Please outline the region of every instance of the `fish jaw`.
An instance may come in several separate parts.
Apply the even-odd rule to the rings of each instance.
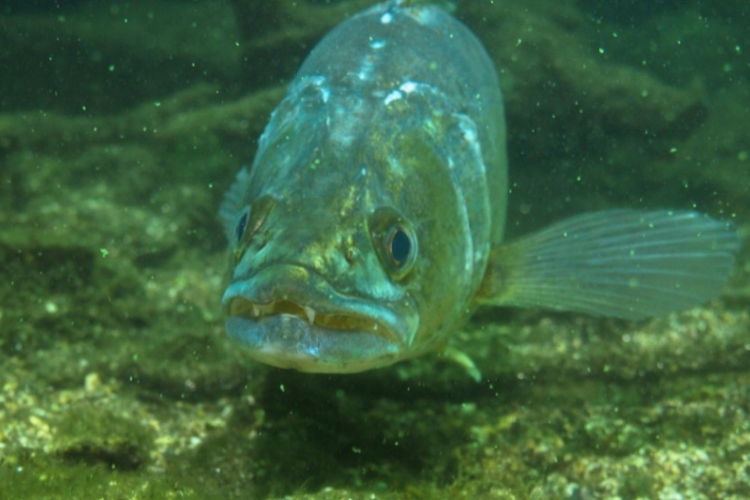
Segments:
[[[232,283],[224,294],[223,303],[226,314],[225,326],[229,336],[247,348],[250,356],[258,361],[277,367],[316,373],[353,373],[390,365],[412,355],[412,344],[419,322],[415,306],[409,299],[385,303],[338,292],[321,276],[301,266],[277,264],[263,269],[251,277]]]

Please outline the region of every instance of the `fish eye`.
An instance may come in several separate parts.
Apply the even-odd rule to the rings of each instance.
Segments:
[[[388,247],[391,259],[394,265],[401,267],[406,263],[411,253],[411,239],[404,228],[400,226],[395,226],[390,231],[387,239],[389,243]]]
[[[238,244],[242,241],[247,225],[249,217],[249,210],[245,209],[240,216],[236,224],[235,232],[236,240]]]
[[[380,208],[373,213],[370,226],[374,247],[384,267],[394,280],[399,280],[404,278],[412,268],[416,260],[418,247],[415,233],[412,227],[404,217],[394,209],[388,208]]]

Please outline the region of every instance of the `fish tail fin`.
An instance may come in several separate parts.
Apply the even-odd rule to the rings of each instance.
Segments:
[[[536,307],[631,319],[659,316],[701,304],[720,294],[728,278],[740,246],[740,239],[731,223],[718,221],[705,215],[690,211],[666,211],[609,210],[576,216],[562,221],[510,244],[499,247],[491,253],[487,271],[477,296],[479,303],[527,307]]]

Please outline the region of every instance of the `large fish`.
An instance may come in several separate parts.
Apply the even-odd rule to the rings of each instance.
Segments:
[[[740,243],[731,225],[691,211],[612,210],[579,215],[507,245],[502,241],[508,190],[503,102],[495,69],[483,46],[465,26],[438,7],[393,1],[364,10],[336,27],[311,51],[265,129],[252,167],[241,171],[221,210],[233,257],[231,281],[223,296],[227,332],[261,362],[308,372],[347,373],[371,369],[446,347],[451,335],[479,304],[539,307],[632,319],[660,315],[699,304],[721,293]]]

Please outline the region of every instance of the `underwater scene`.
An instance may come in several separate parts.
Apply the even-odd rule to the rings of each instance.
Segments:
[[[0,3],[0,438],[0,500],[11,499],[599,500],[750,499],[750,73],[750,4],[745,0],[391,0],[6,0]]]

